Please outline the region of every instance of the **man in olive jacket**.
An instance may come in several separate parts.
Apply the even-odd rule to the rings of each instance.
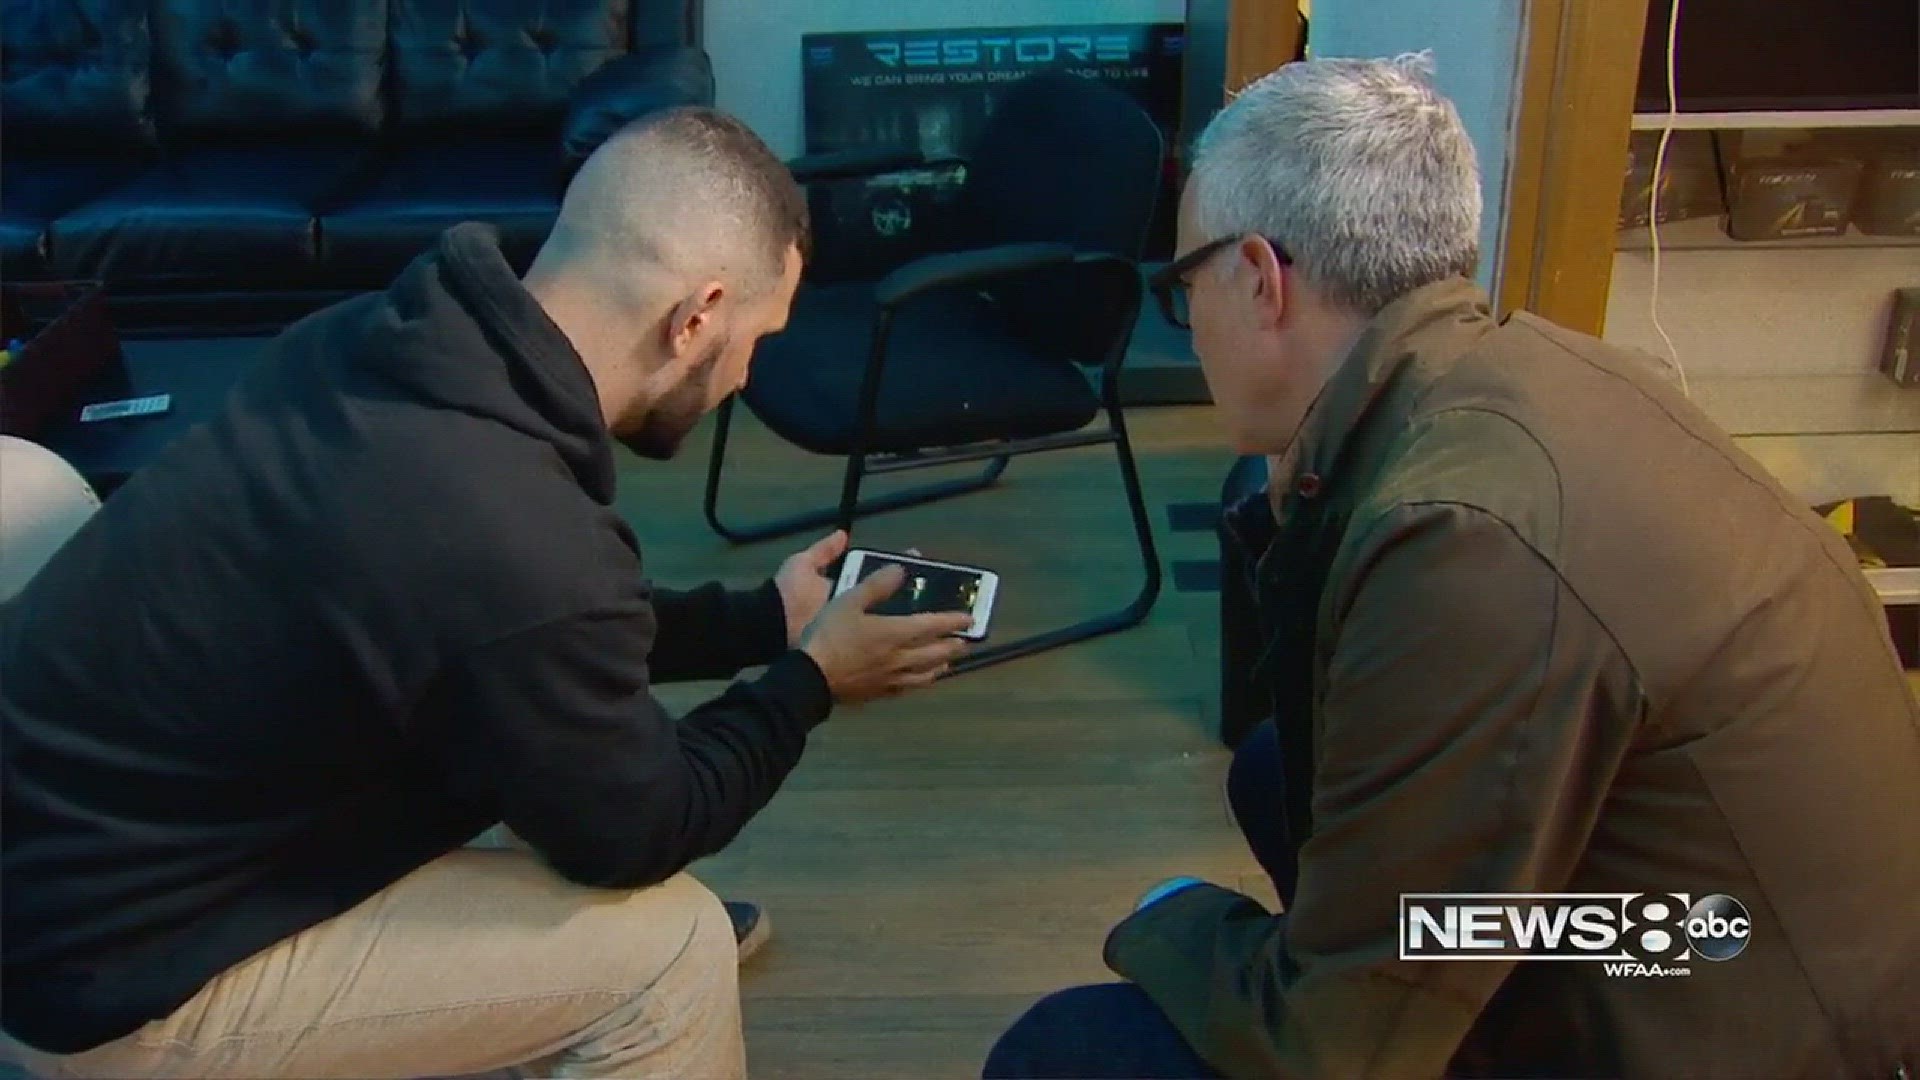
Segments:
[[[1709,421],[1647,358],[1522,314],[1498,321],[1473,283],[1481,203],[1471,143],[1417,61],[1326,61],[1289,65],[1239,96],[1204,135],[1183,210],[1179,258],[1156,282],[1168,318],[1190,326],[1224,425],[1241,452],[1271,454],[1274,539],[1257,565],[1280,745],[1306,747],[1275,762],[1272,724],[1248,741],[1233,774],[1235,812],[1287,901],[1281,916],[1226,888],[1180,878],[1152,891],[1106,942],[1106,962],[1130,984],[1069,990],[1037,1005],[997,1045],[986,1069],[992,1077],[1407,1077],[1456,1076],[1920,1077],[1920,718],[1876,599],[1844,542]],[[1623,949],[1646,967],[1516,959],[1403,959],[1402,896],[1420,893],[1675,894],[1625,900]],[[1504,937],[1500,914],[1477,937]]]

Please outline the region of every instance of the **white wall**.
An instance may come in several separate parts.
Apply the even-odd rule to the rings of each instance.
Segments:
[[[1068,24],[1184,22],[1186,0],[967,0],[962,4],[947,0],[707,0],[705,42],[715,70],[718,105],[749,123],[781,156],[794,156],[804,151],[800,43],[804,33]]]
[[[1312,55],[1323,57],[1376,57],[1432,49],[1438,87],[1455,103],[1476,146],[1482,177],[1485,210],[1483,215],[1481,281],[1492,288],[1500,254],[1514,109],[1518,106],[1517,76],[1523,40],[1523,0],[1315,0],[1309,41]]]

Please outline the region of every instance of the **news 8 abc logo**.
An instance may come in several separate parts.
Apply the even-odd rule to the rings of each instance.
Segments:
[[[1715,962],[1728,960],[1742,953],[1750,941],[1752,930],[1751,915],[1740,901],[1724,894],[1710,894],[1693,901],[1689,894],[1644,893],[1631,896],[1624,904],[1620,946],[1637,960],[1648,963],[1679,961],[1695,956]]]

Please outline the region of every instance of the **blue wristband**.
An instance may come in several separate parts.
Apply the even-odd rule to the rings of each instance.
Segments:
[[[1142,911],[1154,904],[1174,894],[1193,887],[1206,884],[1203,880],[1188,876],[1182,876],[1167,880],[1156,886],[1140,899],[1135,909],[1136,912]]]

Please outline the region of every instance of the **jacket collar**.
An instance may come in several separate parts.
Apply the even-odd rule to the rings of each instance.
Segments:
[[[1418,288],[1388,305],[1371,319],[1309,409],[1291,451],[1271,461],[1269,492],[1277,517],[1287,497],[1315,498],[1340,466],[1357,430],[1388,386],[1417,358],[1449,358],[1463,352],[1495,325],[1486,293],[1470,279],[1455,277]]]

